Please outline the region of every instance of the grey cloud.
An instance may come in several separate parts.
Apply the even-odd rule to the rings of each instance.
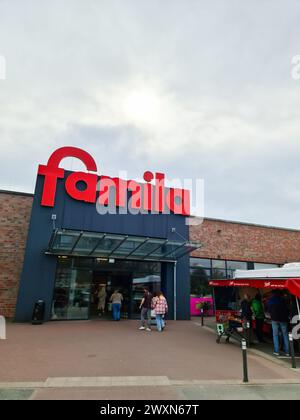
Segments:
[[[300,5],[297,0],[240,1],[158,0],[148,1],[138,0],[62,1],[0,1],[0,52],[7,60],[7,80],[0,80],[0,182],[2,188],[33,191],[37,165],[46,161],[55,148],[68,144],[84,148],[94,156],[102,173],[113,174],[120,169],[126,169],[131,177],[140,177],[145,169],[164,171],[170,177],[204,178],[206,187],[206,215],[216,217],[300,228],[298,209],[300,204],[299,187],[300,122],[298,117],[300,106],[300,83],[290,77],[290,60],[293,55],[299,54],[299,25]],[[163,100],[160,125],[128,118],[122,114],[122,96],[140,84],[158,91]]]

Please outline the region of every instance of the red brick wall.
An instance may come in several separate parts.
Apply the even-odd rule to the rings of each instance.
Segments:
[[[21,195],[0,191],[0,315],[4,315],[8,318],[13,318],[14,315],[20,276],[22,270],[23,260],[33,199],[31,195]]]
[[[300,261],[300,231],[275,228],[248,224],[243,224],[211,219],[205,219],[202,225],[196,226],[192,226],[190,230],[190,240],[200,240],[203,244],[203,248],[193,253],[193,255],[198,257],[259,262],[270,263],[280,263]]]

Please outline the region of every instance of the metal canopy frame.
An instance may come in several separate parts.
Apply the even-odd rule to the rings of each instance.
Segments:
[[[143,242],[142,240],[141,243],[127,255],[126,259],[127,259],[133,254],[140,248],[150,240],[150,238],[146,238]]]
[[[108,258],[110,258],[114,253],[115,252],[119,249],[124,242],[128,239],[128,235],[124,235],[126,236],[120,241],[118,245],[114,247],[110,253],[109,252]]]
[[[92,256],[100,244],[103,239],[105,238],[106,234],[103,234],[99,239],[94,247],[88,255],[91,256]]]
[[[185,255],[201,247],[201,243],[197,242],[183,241],[174,241],[163,239],[147,237],[91,232],[62,229],[55,229],[51,236],[46,254],[53,255],[87,257],[98,258],[104,258],[129,259],[143,261],[159,261],[174,262]],[[87,239],[87,246],[89,243],[88,238],[91,238],[92,245],[90,250],[88,246],[80,249],[79,245],[82,238]],[[145,252],[141,251],[146,244],[153,245],[151,251],[145,247]],[[122,247],[128,241],[130,241],[129,247]],[[69,244],[65,238],[68,237],[72,238]],[[112,243],[112,247],[110,249],[110,243]],[[118,240],[117,244],[114,243]]]

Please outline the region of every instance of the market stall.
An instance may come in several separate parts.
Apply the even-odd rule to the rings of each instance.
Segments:
[[[240,314],[240,302],[245,294],[249,295],[252,300],[258,291],[261,295],[264,306],[266,310],[266,317],[263,328],[264,334],[271,335],[271,322],[267,312],[267,303],[273,290],[282,290],[290,309],[290,314],[291,318],[298,314],[300,320],[300,307],[299,303],[300,293],[300,263],[289,263],[280,268],[271,269],[249,270],[236,270],[232,279],[219,279],[210,281],[210,285],[214,287],[214,301],[216,313],[216,321],[221,323],[231,319],[237,319]],[[253,327],[255,330],[255,321],[253,321]]]

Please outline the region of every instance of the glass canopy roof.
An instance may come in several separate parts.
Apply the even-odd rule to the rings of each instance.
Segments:
[[[200,242],[178,241],[173,241],[169,240],[135,236],[78,231],[62,229],[56,229],[53,233],[51,237],[48,249],[46,253],[56,255],[96,257],[147,260],[158,261],[175,261],[181,257],[201,247]]]

